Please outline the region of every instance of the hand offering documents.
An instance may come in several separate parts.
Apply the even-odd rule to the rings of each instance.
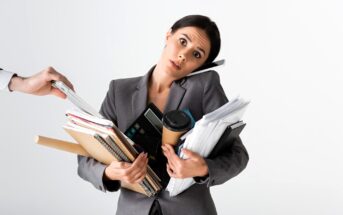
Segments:
[[[183,147],[197,153],[201,156],[206,158],[218,142],[221,137],[226,129],[233,129],[246,125],[239,121],[241,121],[243,115],[249,102],[237,97],[216,110],[203,116],[200,120],[196,122],[194,128],[181,137],[181,140],[184,139]],[[177,195],[185,190],[195,183],[193,178],[179,179],[171,178],[168,185],[166,189],[169,191],[170,196],[174,196]],[[180,153],[180,158],[187,159],[183,153]]]

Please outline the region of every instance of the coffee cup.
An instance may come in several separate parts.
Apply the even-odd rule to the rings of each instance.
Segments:
[[[181,136],[183,134],[190,129],[192,124],[191,119],[185,112],[178,110],[173,110],[164,114],[163,119],[162,141],[162,144],[168,144],[173,145],[173,146],[177,144],[179,139]]]

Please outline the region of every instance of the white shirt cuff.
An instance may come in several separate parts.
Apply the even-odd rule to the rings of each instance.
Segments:
[[[11,79],[15,73],[9,72],[10,71],[0,70],[0,91],[5,90],[3,91],[8,91],[9,93],[9,89],[8,86],[9,84]]]

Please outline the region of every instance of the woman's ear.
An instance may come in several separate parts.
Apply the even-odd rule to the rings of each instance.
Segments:
[[[171,36],[172,34],[172,29],[168,29],[170,30],[166,33],[166,43]]]

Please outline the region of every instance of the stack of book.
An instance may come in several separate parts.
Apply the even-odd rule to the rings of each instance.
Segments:
[[[134,143],[121,132],[111,121],[104,119],[76,110],[70,110],[66,112],[67,120],[64,130],[80,144],[90,156],[102,163],[109,165],[113,161],[133,162],[138,155],[137,151],[133,145]],[[123,182],[122,181],[121,186],[143,194],[149,196],[153,196],[162,189],[160,178],[155,173],[148,165],[148,167],[146,176],[141,183],[131,184]]]

